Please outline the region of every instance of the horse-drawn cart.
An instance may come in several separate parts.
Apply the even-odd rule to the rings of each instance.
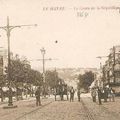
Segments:
[[[57,99],[57,95],[61,96],[60,97],[60,100],[64,100],[64,95],[66,95],[68,101],[68,89],[66,84],[58,84],[54,89],[55,102]]]

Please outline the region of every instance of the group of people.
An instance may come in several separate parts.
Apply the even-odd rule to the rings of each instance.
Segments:
[[[73,101],[74,101],[74,97],[75,91],[73,87],[72,86],[69,92],[70,92],[70,102]],[[80,95],[81,93],[79,88],[77,91],[78,100],[80,103]]]
[[[110,88],[112,87],[107,88],[107,87],[102,88],[96,87],[98,88],[92,88],[91,90],[91,94],[93,102],[96,102],[96,98],[98,98],[99,105],[101,105],[102,104],[101,99],[104,99],[104,102],[107,102],[107,99],[109,99],[109,101],[115,101],[115,93],[114,89]],[[40,94],[40,89],[39,86],[35,93],[36,99],[36,106],[40,106],[41,105]],[[71,87],[70,91],[69,89],[70,97],[70,102],[73,102],[74,101],[74,97],[75,91],[73,87]],[[79,101],[80,103],[80,95],[81,93],[79,88],[77,91],[78,102]]]
[[[108,87],[101,88],[97,87],[99,88],[92,88],[91,91],[91,95],[94,103],[95,101],[96,103],[96,98],[98,95],[98,101],[100,105],[102,104],[101,99],[104,99],[104,102],[107,102],[107,99],[109,99],[109,101],[115,101],[115,92],[113,88],[110,87],[106,88]]]
[[[36,106],[40,106],[41,105],[40,94],[40,88],[39,86],[35,92],[36,102]],[[73,102],[74,101],[74,97],[75,91],[73,87],[71,87],[70,91],[69,89],[70,97],[70,102]],[[77,90],[78,101],[80,102],[80,96],[81,92],[80,94],[80,89]]]

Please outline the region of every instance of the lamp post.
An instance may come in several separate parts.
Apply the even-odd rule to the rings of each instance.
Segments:
[[[15,28],[20,28],[24,26],[37,26],[37,24],[31,25],[19,25],[13,26],[9,25],[9,17],[7,17],[7,25],[5,26],[0,27],[0,29],[1,29],[5,30],[7,35],[8,49],[8,83],[9,91],[9,95],[8,106],[13,106],[12,93],[11,79],[11,75],[10,73],[11,69],[10,71],[11,67],[11,63],[10,52],[10,35],[11,31]]]
[[[41,50],[40,48],[41,52],[43,59],[42,58],[43,62],[43,85],[44,93],[44,97],[46,97],[46,93],[44,92],[46,92],[45,87],[45,81],[46,83],[45,78],[45,55],[46,51],[43,47]]]
[[[46,82],[45,69],[45,63],[46,61],[59,60],[57,59],[47,58],[46,60],[45,56],[46,50],[45,51],[44,47],[41,49],[40,50],[42,55],[42,59],[33,59],[29,61],[35,61],[33,60],[38,61],[42,61],[43,63],[43,76],[42,74],[43,78],[43,85],[44,93],[46,92],[45,89],[46,85],[45,87]],[[44,95],[45,98],[45,94]]]
[[[116,50],[114,45],[113,47],[113,81],[115,84],[116,80],[115,68],[116,62]]]
[[[43,59],[43,82],[45,82],[45,55],[46,51],[43,47],[41,50],[40,48]]]

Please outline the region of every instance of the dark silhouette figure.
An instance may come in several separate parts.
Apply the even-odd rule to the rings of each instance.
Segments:
[[[92,95],[93,102],[96,102],[96,89],[94,88],[92,88],[91,93],[91,97]]]
[[[40,88],[38,88],[35,93],[36,99],[36,106],[40,106],[41,105],[40,94]]]
[[[104,102],[107,102],[108,94],[108,90],[105,86],[103,90],[104,91],[104,95],[103,93],[104,98]]]
[[[80,103],[80,93],[81,95],[80,90],[79,88],[77,92],[78,100]]]
[[[98,97],[99,105],[103,104],[102,103],[101,101],[102,93],[99,87],[98,90]]]
[[[74,97],[75,89],[74,91],[73,86],[70,91],[70,102],[73,101],[74,101]]]

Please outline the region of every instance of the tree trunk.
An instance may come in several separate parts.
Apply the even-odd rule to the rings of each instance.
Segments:
[[[1,102],[3,102],[4,98],[4,96],[3,91],[1,86]]]

